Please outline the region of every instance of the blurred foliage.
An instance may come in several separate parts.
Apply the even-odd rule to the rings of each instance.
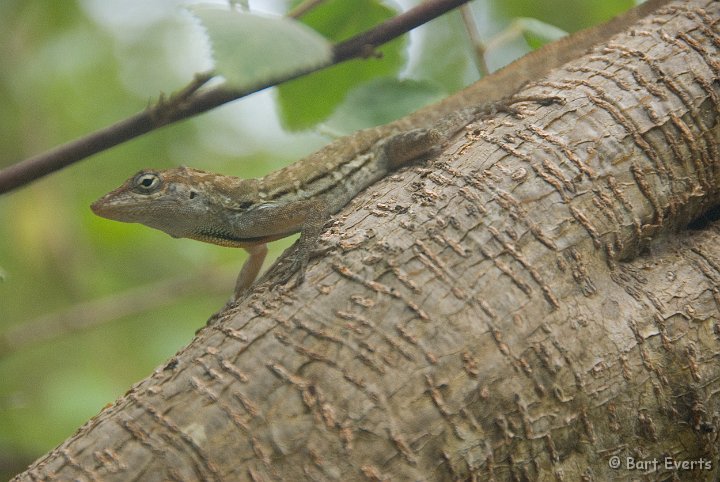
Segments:
[[[186,240],[174,240],[157,231],[94,217],[87,205],[141,168],[186,165],[246,177],[259,176],[310,152],[329,140],[313,131],[290,135],[281,131],[272,93],[261,93],[186,122],[165,128],[95,156],[0,198],[0,336],[26,329],[27,334],[42,335],[44,323],[71,310],[90,310],[89,317],[119,313],[90,330],[73,332],[46,342],[15,346],[0,343],[0,478],[7,478],[73,433],[75,429],[188,343],[210,314],[219,309],[232,291],[232,277],[246,256],[239,251]],[[208,43],[197,21],[180,7],[191,2],[178,0],[108,2],[104,0],[67,0],[59,3],[34,0],[2,0],[0,8],[0,168],[124,118],[144,108],[150,101],[184,86],[195,73],[211,68]],[[285,125],[309,127],[335,112],[327,125],[340,131],[388,120],[470,83],[477,77],[459,14],[452,13],[383,48],[383,59],[356,60],[286,85],[275,91]],[[472,6],[485,38],[498,32],[516,16],[535,17],[570,31],[609,17],[630,6],[628,1],[586,1],[553,0],[548,2],[477,0]],[[343,39],[394,14],[394,4],[367,0],[333,0],[316,9],[303,20],[331,39]],[[157,282],[190,276],[196,283],[170,303],[154,306]],[[518,51],[500,46],[493,57],[506,64]],[[146,287],[133,303],[121,298],[123,292]],[[273,258],[291,243],[292,239],[271,243]],[[255,1],[250,8],[277,6],[283,2]],[[214,278],[227,279],[227,285],[205,282]],[[84,303],[95,300],[104,308]],[[537,9],[552,7],[554,14]]]
[[[293,19],[282,16],[268,16],[230,10],[225,6],[202,6],[190,9],[200,19],[211,41],[216,73],[223,76],[233,88],[246,89],[286,76],[328,65],[333,59],[331,43],[316,31]]]
[[[295,130],[311,127],[332,113],[335,107],[345,96],[349,90],[373,78],[397,75],[404,63],[404,52],[405,39],[401,37],[378,48],[377,53],[382,56],[382,61],[353,60],[295,80],[280,86],[277,90],[282,122],[286,128]],[[327,38],[337,42],[349,39],[353,36],[372,27],[393,16],[395,12],[374,0],[329,0],[320,8],[311,11],[301,19],[304,23],[321,33]]]
[[[532,49],[536,49],[547,43],[549,43],[567,35],[567,32],[552,25],[532,18],[519,18],[513,21],[513,25],[517,26],[522,32],[526,42]]]
[[[499,1],[491,2],[492,11],[505,18],[524,17],[531,17],[569,32],[573,32],[608,20],[620,13],[632,7],[637,3],[633,0],[584,0],[575,2],[564,0],[544,0],[540,2],[533,0],[517,0],[513,1]]]
[[[369,81],[350,91],[341,104],[337,106],[333,113],[323,124],[328,131],[338,135],[343,135],[368,126],[381,125],[415,111],[419,107],[441,99],[448,93],[439,86],[427,81],[423,81],[385,77],[381,77]]]

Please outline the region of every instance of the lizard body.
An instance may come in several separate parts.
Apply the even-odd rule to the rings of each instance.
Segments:
[[[163,231],[174,237],[185,237],[225,246],[245,248],[250,255],[239,275],[235,293],[236,297],[251,285],[258,273],[267,252],[266,243],[299,232],[301,236],[290,273],[297,271],[300,283],[313,248],[329,216],[337,212],[361,191],[394,170],[430,152],[468,124],[485,115],[499,111],[516,112],[510,105],[519,102],[553,102],[556,98],[509,98],[522,86],[585,52],[664,4],[669,0],[651,0],[604,25],[579,32],[531,53],[435,105],[421,109],[403,118],[380,127],[365,129],[334,142],[289,166],[271,173],[260,179],[243,179],[184,167],[165,170],[143,170],[91,205],[92,210],[100,216],[124,222],[137,222]]]

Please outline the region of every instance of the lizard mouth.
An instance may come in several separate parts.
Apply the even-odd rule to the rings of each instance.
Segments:
[[[93,202],[90,206],[90,208],[96,215],[103,216],[104,211],[102,208],[102,204],[103,198],[101,198]]]
[[[111,219],[113,218],[112,214],[113,210],[111,206],[106,201],[106,195],[91,204],[90,208],[93,212],[95,214],[99,216]]]
[[[128,222],[131,215],[131,210],[128,210],[127,207],[108,201],[107,196],[104,196],[91,204],[90,207],[94,214],[104,218],[119,221],[123,221]]]

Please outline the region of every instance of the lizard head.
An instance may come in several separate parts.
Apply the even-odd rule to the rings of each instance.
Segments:
[[[218,205],[223,203],[224,194],[213,187],[217,182],[218,175],[195,169],[182,167],[164,170],[145,169],[139,172],[127,180],[119,187],[94,202],[91,206],[92,211],[101,217],[122,222],[139,223],[161,230],[174,237],[192,237],[198,229],[198,223],[218,221],[212,218],[220,215]],[[243,185],[249,181],[236,178],[231,178]],[[222,176],[227,184],[229,177]]]

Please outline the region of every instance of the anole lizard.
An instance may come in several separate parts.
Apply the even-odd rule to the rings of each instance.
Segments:
[[[370,148],[347,155],[325,156],[310,156],[259,179],[244,179],[183,167],[164,170],[145,169],[139,172],[118,188],[92,204],[91,208],[98,215],[118,221],[141,223],[165,232],[174,237],[183,237],[225,246],[245,248],[250,254],[236,282],[236,297],[251,285],[259,271],[267,252],[266,243],[300,232],[300,238],[295,258],[289,273],[298,272],[298,282],[302,281],[306,265],[324,225],[331,215],[343,208],[356,194],[398,168],[428,153],[465,126],[479,117],[498,111],[518,112],[509,105],[520,102],[554,102],[556,97],[517,97],[451,113],[429,128],[418,128],[407,131],[388,131],[383,127],[362,131],[380,139]]]
[[[576,33],[530,54],[430,108],[425,108],[384,126],[362,130],[346,138],[335,141],[319,151],[286,167],[259,179],[242,179],[184,167],[165,170],[143,170],[91,205],[92,210],[100,216],[124,222],[137,222],[163,231],[174,237],[185,237],[216,244],[247,249],[250,255],[237,278],[235,298],[250,286],[260,270],[267,251],[266,243],[301,231],[301,236],[289,274],[298,272],[298,282],[302,281],[308,260],[327,219],[342,208],[361,191],[399,167],[427,154],[474,120],[497,111],[516,112],[511,105],[520,102],[553,102],[558,98],[507,98],[529,81],[538,78],[605,40],[669,0],[651,0],[606,24]],[[479,104],[469,109],[464,106]]]

